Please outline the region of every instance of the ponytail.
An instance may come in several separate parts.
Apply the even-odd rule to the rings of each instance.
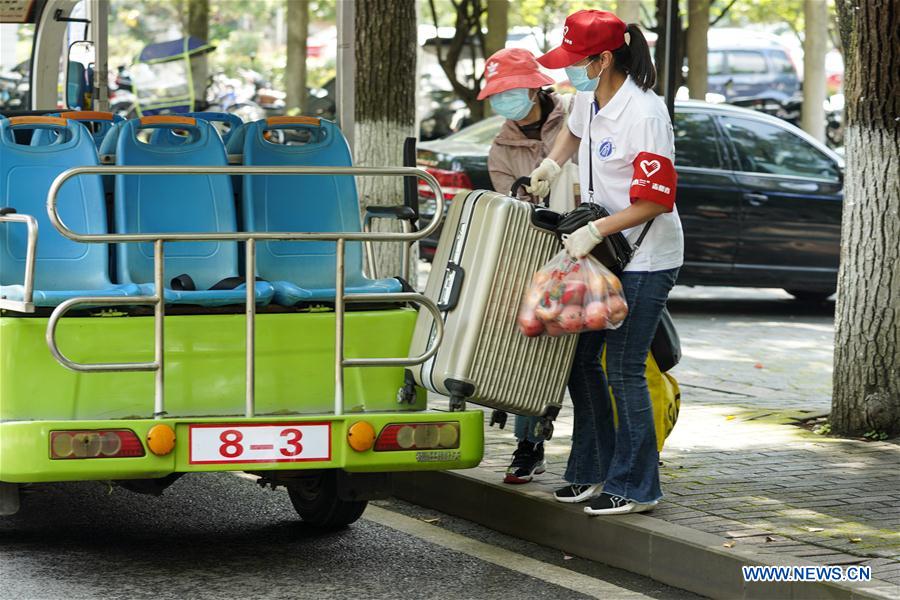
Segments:
[[[644,91],[654,87],[656,80],[656,71],[651,56],[648,44],[638,24],[627,24],[626,35],[630,37],[629,42],[612,52],[615,63],[615,67],[631,77],[634,82]]]

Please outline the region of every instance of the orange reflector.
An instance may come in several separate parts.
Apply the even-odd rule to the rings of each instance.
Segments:
[[[350,426],[348,433],[348,443],[355,451],[362,452],[371,449],[375,442],[375,432],[374,428],[370,423],[363,421],[358,421]]]
[[[162,424],[157,424],[150,429],[147,436],[147,444],[150,451],[156,455],[161,456],[169,454],[174,448],[176,439],[175,432],[170,426]]]
[[[130,430],[71,430],[69,431],[52,431],[50,437],[50,453],[52,459],[75,459],[139,457],[144,456],[144,449],[136,435]]]
[[[438,422],[434,423],[389,424],[381,432],[375,445],[375,451],[421,450],[430,449],[451,449],[459,447],[459,424],[455,422]]]

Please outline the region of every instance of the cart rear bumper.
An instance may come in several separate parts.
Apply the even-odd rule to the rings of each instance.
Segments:
[[[0,481],[13,483],[160,478],[175,473],[226,471],[279,471],[315,469],[341,469],[351,472],[376,472],[460,469],[478,466],[483,456],[483,412],[477,411],[447,412],[418,412],[288,416],[247,418],[237,417],[69,421],[24,421],[0,423]],[[138,457],[51,458],[51,431],[131,430],[141,442],[145,455]],[[422,424],[427,425],[448,424],[459,433],[455,443],[452,436],[441,436],[441,442],[428,444],[429,435],[416,436],[414,444],[422,442],[424,448],[409,445],[412,437],[403,441],[403,446],[411,449],[385,450],[372,448],[357,450],[351,447],[348,436],[351,426],[361,421],[370,424],[378,440],[388,425]],[[174,449],[162,456],[154,454],[147,443],[150,429],[161,424],[170,427],[175,433]],[[252,443],[251,436],[268,435],[273,444]],[[435,428],[427,429],[422,433],[433,433]]]

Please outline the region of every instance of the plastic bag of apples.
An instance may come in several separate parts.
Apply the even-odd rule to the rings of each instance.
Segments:
[[[593,330],[616,329],[622,324],[628,312],[620,281],[614,274],[589,255],[582,259],[574,259],[562,250],[534,275],[522,301],[518,317],[519,330],[526,336],[535,337],[545,334],[553,337]]]

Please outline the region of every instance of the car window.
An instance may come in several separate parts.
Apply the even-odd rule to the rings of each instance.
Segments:
[[[782,175],[812,177],[836,181],[840,178],[836,164],[831,158],[800,137],[780,126],[752,119],[726,116],[720,118],[725,130],[736,148],[741,171]]]
[[[781,51],[772,51],[770,55],[775,73],[782,74],[795,74],[795,72],[793,64],[785,53]]]
[[[713,51],[715,52],[709,52],[707,57],[708,63],[708,75],[721,75],[724,71],[724,52]]]
[[[764,55],[760,52],[750,51],[729,51],[728,58],[729,72],[733,74],[763,74],[767,73],[767,66]]]
[[[504,121],[504,117],[493,117],[479,122],[463,129],[456,133],[446,137],[445,139],[455,141],[489,145],[497,135]]]
[[[722,167],[716,128],[711,116],[704,113],[676,113],[674,126],[675,146],[675,166],[707,168],[717,169]]]

